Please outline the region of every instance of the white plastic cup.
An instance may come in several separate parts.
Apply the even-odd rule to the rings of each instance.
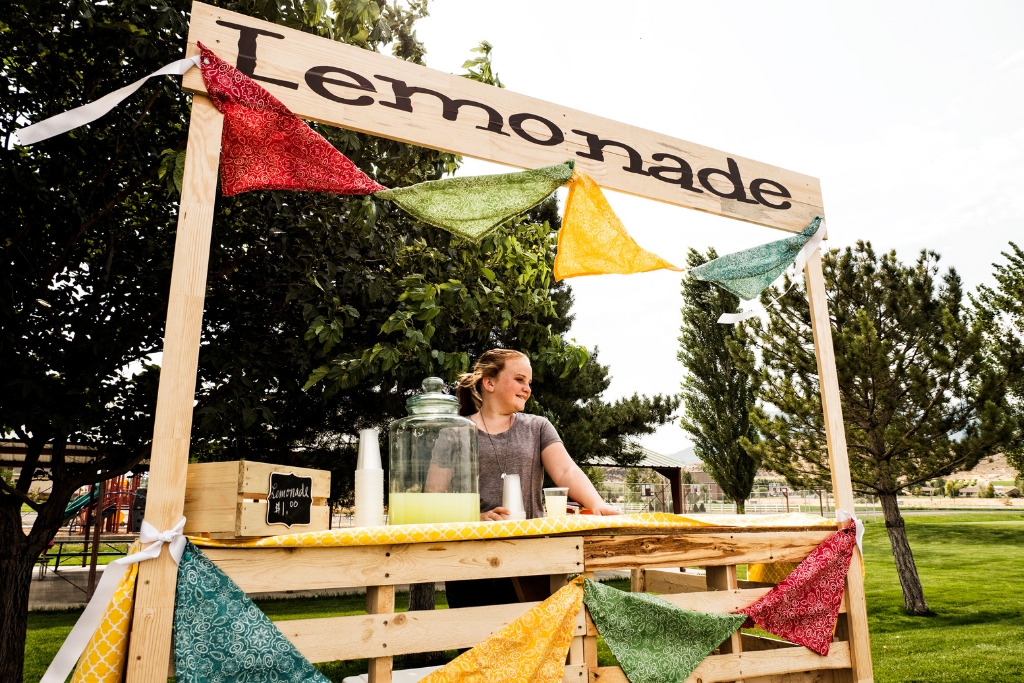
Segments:
[[[506,474],[502,476],[504,481],[503,490],[503,499],[502,506],[511,513],[525,513],[520,477],[518,474]]]
[[[353,526],[361,527],[384,526],[384,511],[383,469],[369,469],[355,471],[355,510],[353,522]]]
[[[379,431],[375,428],[367,428],[359,431],[359,436],[358,453],[356,470],[382,470],[382,464],[379,443]]]
[[[568,487],[552,487],[543,489],[547,517],[567,517]]]

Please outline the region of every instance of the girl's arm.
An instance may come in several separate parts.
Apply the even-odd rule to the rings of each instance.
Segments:
[[[541,455],[543,466],[557,486],[568,488],[570,497],[598,515],[615,515],[622,514],[619,510],[605,503],[589,479],[572,459],[561,442],[551,444],[542,451]]]

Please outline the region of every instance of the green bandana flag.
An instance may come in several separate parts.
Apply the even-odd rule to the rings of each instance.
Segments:
[[[677,683],[685,680],[705,657],[741,626],[745,620],[745,614],[707,614],[683,610],[655,596],[641,593],[628,593],[586,579],[584,590],[584,601],[599,632],[618,661],[631,683]]]
[[[815,236],[822,219],[817,217],[800,233],[794,236],[723,256],[690,270],[691,274],[698,279],[715,283],[744,300],[751,300],[755,298],[784,272],[789,265],[795,262],[802,248]]]
[[[179,564],[174,615],[174,653],[177,683],[239,683],[253,681],[319,683],[330,682],[304,658],[278,629],[229,577],[220,570],[189,541]]]
[[[391,201],[421,221],[446,230],[474,242],[480,241],[508,219],[523,213],[537,205],[572,178],[574,162],[568,161],[559,165],[521,172],[483,176],[459,177],[425,182],[410,186],[377,192],[375,196]]]

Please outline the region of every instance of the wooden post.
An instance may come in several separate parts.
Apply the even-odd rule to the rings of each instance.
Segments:
[[[393,584],[384,586],[371,586],[366,588],[366,611],[370,614],[376,614],[393,613],[395,606],[395,592]],[[368,664],[368,683],[391,683],[393,656],[369,657]]]
[[[94,530],[90,564],[87,587],[87,601],[91,600],[95,589],[100,536],[102,530],[105,492],[105,481],[101,481],[98,485],[99,491],[95,526]]]
[[[206,96],[195,95],[193,99],[173,264],[150,464],[150,483],[145,514],[145,520],[160,531],[172,528],[182,516],[201,330],[219,162],[223,118]],[[140,563],[136,592],[136,600],[126,679],[129,683],[164,683],[167,678],[177,571],[174,561],[165,550],[158,559]]]
[[[837,373],[820,251],[819,249],[805,264],[805,275],[819,378],[819,387],[824,415],[828,453],[836,508],[854,512],[854,501]],[[863,558],[855,547],[854,558],[846,578],[846,593],[853,677],[857,683],[871,683],[873,676],[865,595],[863,581]]]

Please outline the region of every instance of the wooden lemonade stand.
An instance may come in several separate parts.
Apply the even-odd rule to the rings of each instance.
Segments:
[[[603,187],[795,233],[825,212],[816,179],[233,13],[196,2],[193,7],[186,55],[197,55],[199,41],[256,80],[302,118],[522,168],[536,168],[573,159]],[[800,561],[832,532],[827,528],[739,528],[707,527],[667,532],[622,529],[566,536],[391,545],[203,550],[247,593],[366,586],[368,615],[282,622],[277,625],[311,662],[370,657],[370,683],[388,683],[394,655],[474,646],[537,603],[394,614],[395,584],[550,574],[553,588],[565,584],[568,574],[614,569],[631,569],[633,590],[655,591],[681,608],[724,613],[756,602],[769,588],[743,586],[736,579],[736,564]],[[194,95],[180,208],[152,450],[146,520],[158,530],[173,528],[183,514],[197,363],[219,163],[222,117],[207,97],[200,74],[194,69],[184,76],[183,86]],[[736,633],[694,670],[689,681],[840,682],[873,680],[860,552],[855,551],[834,643],[827,658],[788,643]],[[168,675],[177,567],[166,551],[156,560],[140,563],[127,673],[129,683],[162,683]],[[836,507],[852,511],[854,504],[820,254],[815,253],[805,268]],[[620,669],[597,667],[596,629],[582,611],[565,670],[565,681],[626,681]],[[658,571],[685,566],[706,568],[706,575]],[[693,185],[694,173],[707,191]]]

